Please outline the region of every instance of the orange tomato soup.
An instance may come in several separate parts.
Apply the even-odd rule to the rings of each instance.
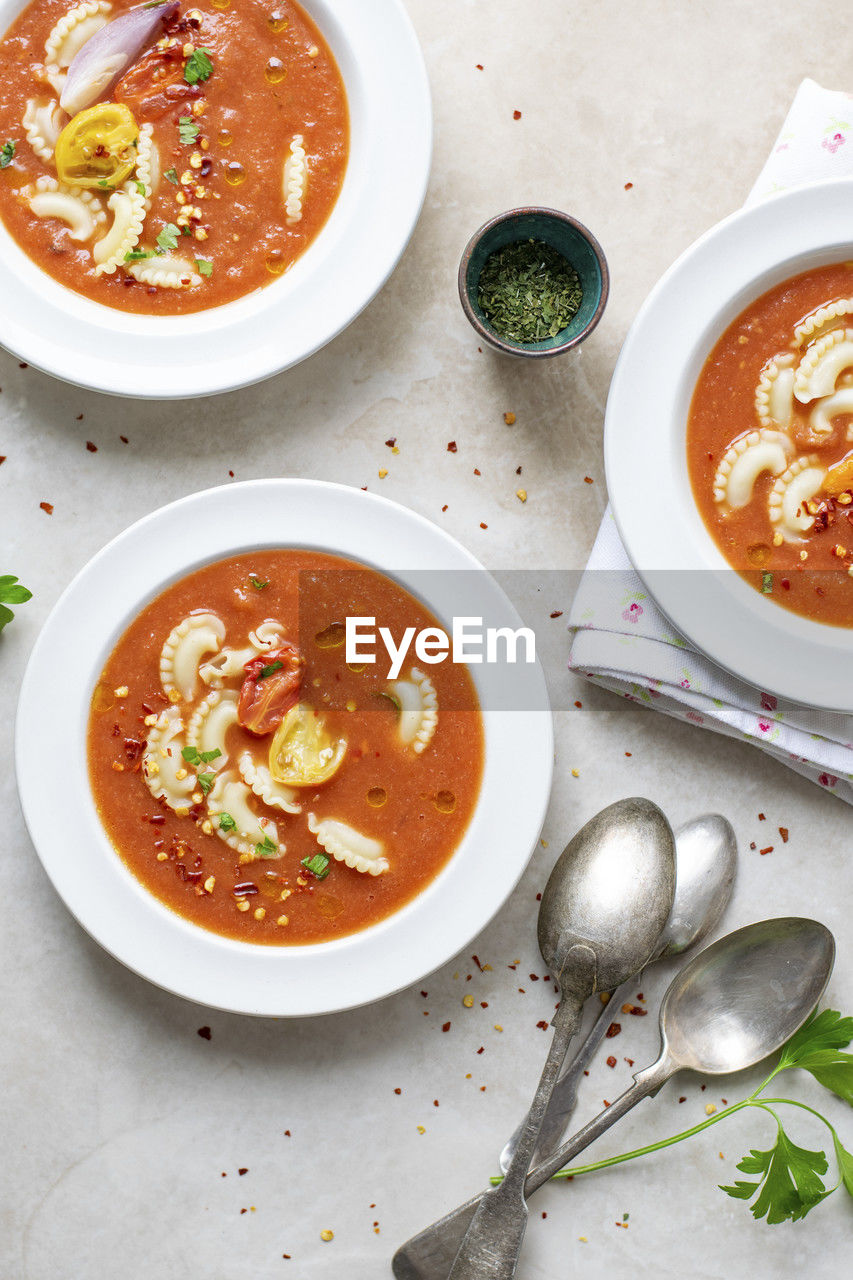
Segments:
[[[267,549],[211,564],[172,584],[137,616],[120,638],[94,689],[87,744],[91,785],[103,826],[127,867],[157,899],[195,924],[232,938],[275,946],[322,942],[368,927],[400,909],[431,882],[453,855],[478,801],[485,737],[477,697],[467,668],[448,661],[421,669],[407,659],[395,683],[380,646],[375,664],[346,664],[343,626],[347,616],[373,616],[398,639],[407,627],[437,626],[428,610],[391,579],[366,567],[318,552]]]
[[[26,7],[0,43],[0,218],[25,253],[57,281],[93,300],[122,310],[157,315],[195,312],[231,301],[277,280],[318,236],[340,193],[347,161],[349,131],[347,102],[340,71],[319,29],[293,0],[184,0],[119,79],[88,111],[102,110],[83,132],[69,133],[86,115],[59,107],[67,69],[49,64],[48,50],[64,61],[58,23],[79,8],[69,0],[35,0]],[[125,0],[89,4],[88,22],[113,21],[135,6]],[[77,162],[85,150],[91,171],[73,179],[89,185],[56,188],[71,155]],[[110,133],[103,110],[113,104],[131,125]],[[127,174],[117,171],[110,158],[120,155],[135,163]],[[136,216],[143,219],[140,230],[121,231]],[[92,162],[89,153],[96,143],[101,150]]]
[[[770,600],[802,615],[837,626],[853,627],[853,263],[845,262],[807,271],[779,285],[752,302],[724,332],[707,358],[693,394],[687,425],[687,461],[695,499],[709,531],[731,566]]]

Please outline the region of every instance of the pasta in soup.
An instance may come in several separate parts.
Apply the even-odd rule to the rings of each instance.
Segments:
[[[483,763],[483,725],[468,668],[448,661],[424,671],[410,661],[392,681],[381,664],[346,663],[345,617],[371,615],[394,636],[438,625],[427,609],[395,582],[374,570],[323,553],[269,549],[208,565],[169,587],[132,622],[114,649],[93,692],[88,738],[90,781],[101,820],[118,854],[147,890],[183,917],[228,937],[275,945],[321,942],[360,930],[399,909],[432,881],[457,848],[476,805]]]
[[[807,271],[775,287],[752,303],[723,333],[705,362],[692,399],[687,426],[688,465],[695,498],[709,531],[730,564],[769,599],[797,613],[830,624],[853,627],[853,263],[846,262]]]
[[[0,217],[21,248],[50,276],[89,298],[124,310],[155,314],[192,312],[230,301],[279,278],[320,232],[341,190],[348,152],[348,115],[344,88],[335,60],[317,27],[293,0],[175,0],[133,5],[126,0],[32,0],[0,43]]]

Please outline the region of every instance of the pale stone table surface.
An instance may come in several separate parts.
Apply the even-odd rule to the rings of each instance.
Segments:
[[[853,87],[847,6],[716,0],[574,3],[564,0],[408,0],[432,78],[436,126],[434,168],[422,220],[392,281],[348,331],[307,363],[258,387],[203,403],[131,403],[65,387],[0,352],[0,572],[16,572],[35,594],[0,638],[3,865],[0,1275],[5,1280],[256,1280],[385,1277],[395,1245],[485,1182],[536,1081],[548,1039],[535,1025],[554,1009],[535,942],[536,895],[565,840],[600,807],[630,793],[659,801],[675,824],[704,809],[725,811],[740,837],[740,867],[728,927],[773,914],[814,914],[835,931],[840,952],[828,995],[835,1008],[853,1009],[849,810],[752,749],[655,715],[567,676],[564,620],[552,621],[548,650],[557,739],[555,786],[543,839],[516,894],[470,949],[488,969],[480,973],[467,952],[415,987],[368,1009],[309,1021],[256,1021],[187,1004],[124,970],[82,932],[51,889],[22,825],[11,769],[14,707],[21,674],[41,622],[75,571],[114,534],[161,503],[235,477],[306,476],[370,487],[434,519],[496,571],[582,568],[606,499],[601,454],[603,405],[616,354],[639,304],[660,273],[702,231],[743,202],[804,74],[834,88]],[[750,1146],[771,1145],[772,1120],[748,1113],[656,1157],[544,1190],[535,1200],[519,1278],[660,1276],[662,1280],[840,1274],[849,1268],[851,1207],[841,1191],[800,1224],[769,1227],[717,1189]],[[455,269],[467,236],[489,214],[529,201],[564,207],[592,227],[608,254],[614,285],[603,323],[578,356],[528,367],[481,353],[455,299]],[[722,1082],[677,1079],[600,1142],[600,1152],[623,1151],[704,1119],[706,1105],[745,1095],[758,1073]],[[653,1016],[623,1018],[612,1070],[599,1060],[581,1094],[580,1119],[629,1084],[628,1057],[641,1065],[656,1053],[655,1003],[669,977],[661,965],[638,984]],[[46,723],[43,729],[45,804],[64,751]],[[820,1104],[853,1144],[850,1110],[824,1094]],[[794,1118],[790,1131],[802,1145],[824,1145],[821,1126]],[[796,1097],[819,1096],[803,1079],[791,1080]],[[521,464],[527,504],[514,497]],[[56,654],[57,698],[62,692],[62,652]]]

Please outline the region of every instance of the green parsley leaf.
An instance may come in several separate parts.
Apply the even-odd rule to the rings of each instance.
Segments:
[[[212,275],[213,267],[213,262],[210,260],[195,258],[195,265],[200,275],[204,277],[209,277]]]
[[[115,189],[114,185],[109,183],[106,179],[100,179],[97,184],[99,188],[110,191],[114,191]]]
[[[137,249],[133,249],[125,254],[124,262],[145,260],[155,255],[150,251]]]
[[[838,1138],[837,1134],[834,1134],[834,1147],[842,1183],[849,1194],[853,1197],[853,1155],[845,1149]]]
[[[0,170],[7,168],[11,163],[16,151],[16,140],[7,140],[0,148]]]
[[[192,145],[197,139],[200,131],[198,126],[192,118],[188,116],[178,118],[180,144],[187,145]]]
[[[206,81],[212,73],[213,65],[210,55],[210,50],[205,48],[195,48],[187,61],[184,72],[184,80],[192,86],[200,81]]]
[[[255,845],[255,851],[262,859],[274,858],[279,856],[279,846],[273,842],[269,836],[265,836],[264,841]]]
[[[805,1065],[805,1061],[815,1052],[845,1049],[853,1040],[853,1017],[843,1017],[837,1010],[825,1009],[818,1013],[816,1009],[804,1024],[785,1044],[782,1051],[779,1064],[780,1069]]]
[[[14,615],[7,605],[16,605],[25,603],[32,598],[32,594],[27,588],[20,584],[18,578],[14,575],[2,575],[0,579],[0,632],[13,619]]]
[[[157,237],[156,240],[158,246],[163,252],[177,248],[178,238],[178,228],[173,224],[167,223]]]
[[[183,760],[193,766],[197,765],[201,762],[201,758],[197,748],[194,746],[187,746],[182,749],[182,756]]]
[[[772,594],[773,590],[773,576],[772,572],[764,572],[762,575],[762,593],[767,594]]]
[[[227,812],[219,813],[219,829],[223,831],[230,831],[236,829],[236,822],[232,816]]]
[[[143,197],[147,197],[147,189],[146,184],[138,180],[134,182],[137,190]]]
[[[269,584],[269,580],[263,580],[251,574],[249,581],[254,589],[260,591],[266,588]]]
[[[797,1146],[788,1138],[777,1118],[778,1131],[776,1145],[767,1151],[754,1149],[736,1165],[739,1171],[758,1176],[758,1182],[738,1181],[732,1186],[721,1186],[721,1190],[734,1198],[749,1200],[756,1196],[750,1209],[756,1220],[766,1217],[768,1224],[799,1220],[832,1191],[823,1184],[822,1177],[829,1167],[823,1151],[811,1151]]]
[[[199,758],[202,763],[209,763],[223,755],[220,749],[216,748],[208,751],[200,752],[199,754]]]
[[[318,853],[301,861],[301,865],[311,872],[319,879],[323,879],[329,874],[330,866],[330,859],[324,854]]]
[[[263,667],[258,676],[258,680],[263,680],[283,668],[284,665],[282,661],[276,661]]]
[[[164,177],[171,183],[175,185],[179,185],[179,181],[176,169],[172,167],[164,173]]]
[[[213,785],[215,778],[215,774],[211,772],[197,774],[197,781],[204,796],[208,795]]]
[[[181,231],[182,236],[188,237],[192,234],[189,226],[184,225],[186,226],[182,226]]]

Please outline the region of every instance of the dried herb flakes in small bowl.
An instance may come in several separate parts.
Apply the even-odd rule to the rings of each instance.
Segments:
[[[500,337],[513,342],[532,343],[555,337],[568,326],[581,306],[583,291],[578,273],[564,255],[543,240],[527,239],[510,243],[492,252],[485,261],[478,282],[477,300],[482,313]]]

